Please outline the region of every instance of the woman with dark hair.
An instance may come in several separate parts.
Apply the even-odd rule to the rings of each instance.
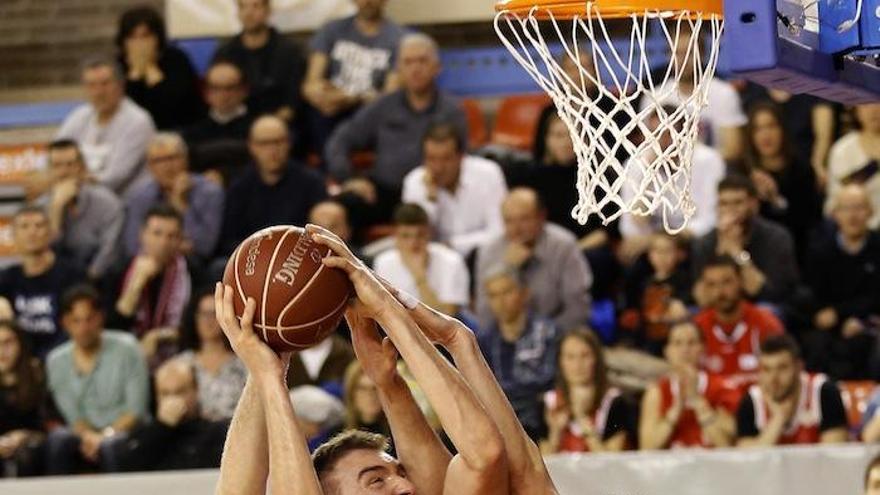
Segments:
[[[184,52],[168,43],[164,20],[154,8],[143,6],[127,10],[120,18],[115,42],[126,79],[126,92],[129,97],[150,113],[157,128],[161,130],[176,129],[193,123],[204,114],[204,108],[198,85],[198,77],[188,57]]]
[[[200,412],[203,419],[214,421],[231,418],[244,387],[247,376],[246,368],[235,355],[216,318],[214,305],[213,290],[207,288],[199,291],[193,296],[185,313],[180,335],[180,347],[182,352],[179,357],[193,366],[196,372]]]
[[[816,185],[816,178],[810,164],[800,162],[784,129],[784,119],[779,106],[768,101],[753,104],[749,112],[747,128],[747,143],[744,161],[744,171],[749,174],[758,191],[762,216],[784,225],[793,236],[801,260],[811,232],[821,218],[821,201]]]
[[[21,330],[12,321],[1,321],[0,326],[0,477],[11,476],[32,476],[38,474],[40,464],[39,448],[45,437],[42,424],[44,400],[46,396],[46,386],[45,375],[39,361],[31,355],[25,344]]]
[[[359,429],[390,436],[391,432],[382,407],[376,386],[365,373],[359,362],[355,360],[346,368],[344,383],[345,429]]]
[[[627,406],[620,392],[609,384],[606,364],[601,343],[594,332],[582,328],[568,333],[560,340],[556,385],[556,389],[544,395],[545,417],[548,429],[548,437],[540,443],[543,454],[566,452],[596,452],[623,451],[627,446],[629,419]]]

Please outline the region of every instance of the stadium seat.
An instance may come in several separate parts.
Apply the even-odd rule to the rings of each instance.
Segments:
[[[477,149],[488,143],[488,131],[485,118],[478,100],[471,98],[466,98],[461,101],[466,116],[469,131],[468,140],[468,144],[471,149]]]
[[[869,401],[872,394],[877,385],[875,382],[868,380],[863,381],[843,381],[839,382],[839,386],[844,404],[847,411],[848,418],[851,429],[856,429],[860,426]]]
[[[550,104],[550,98],[543,93],[516,95],[504,98],[499,107],[492,136],[492,143],[509,147],[528,152],[532,151],[538,120],[545,107]]]

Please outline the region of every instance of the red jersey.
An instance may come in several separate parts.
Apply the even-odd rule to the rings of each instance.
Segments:
[[[827,377],[822,374],[815,374],[801,373],[800,380],[800,393],[799,402],[790,424],[779,438],[778,445],[802,444],[812,444],[819,443],[821,434],[821,426],[823,418],[823,410],[820,394],[822,387],[827,381]],[[770,413],[759,386],[753,384],[748,391],[754,410],[754,416],[755,426],[759,432],[765,428],[770,419]]]
[[[622,395],[618,389],[609,387],[598,407],[590,418],[595,432],[604,440],[605,440],[624,427],[621,420],[611,417],[614,403]],[[575,421],[571,421],[562,434],[560,439],[559,452],[590,452],[589,445],[585,439],[582,428]],[[561,393],[555,390],[545,393],[544,402],[548,408],[563,407]],[[617,407],[618,413],[621,407]]]
[[[758,356],[761,342],[769,336],[784,333],[784,328],[780,320],[769,311],[747,302],[741,302],[741,320],[732,324],[724,324],[720,322],[714,309],[707,309],[694,316],[694,322],[702,331],[706,347],[706,354],[703,367],[711,374],[749,376],[757,372],[758,364]]]
[[[737,389],[721,376],[698,372],[697,391],[710,405],[714,409],[721,407],[730,412],[735,412],[740,395]],[[695,411],[690,407],[685,405],[673,432],[668,442],[668,448],[710,447],[709,443],[704,436]],[[671,377],[663,377],[658,384],[661,396],[660,409],[660,416],[664,416],[681,393],[679,382]]]

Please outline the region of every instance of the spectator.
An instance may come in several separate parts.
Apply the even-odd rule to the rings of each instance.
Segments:
[[[541,442],[541,451],[546,454],[565,452],[594,452],[623,451],[626,447],[628,426],[630,421],[626,405],[619,390],[609,384],[606,363],[601,343],[594,333],[587,330],[575,330],[565,334],[559,343],[558,360],[555,389],[544,395],[544,414],[549,432],[546,439]]]
[[[671,324],[688,318],[689,314],[686,305],[690,300],[691,281],[689,272],[683,267],[685,255],[679,245],[677,238],[664,233],[657,233],[651,236],[651,242],[647,255],[649,270],[642,270],[637,266],[632,267],[626,281],[625,300],[625,309],[620,317],[620,327],[631,334],[625,340],[631,340],[639,347],[657,355],[661,354],[668,336]]]
[[[641,450],[676,448],[709,447],[721,448],[731,446],[735,435],[735,423],[733,415],[739,393],[722,378],[700,370],[699,365],[704,353],[703,335],[700,329],[690,322],[673,325],[664,350],[665,357],[671,368],[671,373],[648,387],[642,401],[639,433]]]
[[[87,181],[85,164],[77,144],[70,140],[58,140],[49,145],[48,156],[52,184],[51,189],[36,202],[46,207],[57,251],[60,256],[87,270],[88,278],[95,280],[100,279],[116,261],[119,254],[118,246],[125,220],[123,205],[113,192],[101,185]]]
[[[701,277],[701,282],[708,306],[694,317],[694,321],[701,330],[706,347],[705,369],[711,373],[747,379],[750,375],[758,371],[758,355],[761,343],[769,336],[784,333],[784,325],[768,310],[754,305],[743,298],[743,278],[742,269],[733,259],[726,255],[711,258],[704,266]]]
[[[82,81],[88,103],[78,107],[65,119],[56,135],[56,139],[71,139],[78,143],[83,153],[89,174],[117,194],[122,195],[134,184],[145,177],[144,158],[146,148],[155,131],[153,121],[148,113],[124,95],[125,77],[113,59],[101,58],[91,58],[83,64]]]
[[[202,117],[204,110],[199,93],[199,78],[188,57],[184,52],[168,43],[164,20],[159,12],[148,6],[132,8],[124,12],[119,21],[115,40],[120,62],[126,74],[126,94],[140,106],[149,112],[157,128],[161,130],[176,129],[190,124]]]
[[[149,378],[145,361],[134,337],[121,332],[105,330],[99,294],[90,286],[77,286],[66,292],[61,305],[62,322],[71,340],[56,349],[49,355],[47,362],[48,385],[53,399],[64,421],[64,426],[52,431],[48,438],[47,474],[73,474],[84,460],[91,465],[99,465],[103,471],[115,471],[119,469],[118,447],[138,423],[146,419],[149,393]]]
[[[180,249],[183,254],[190,255],[199,260],[208,260],[214,254],[220,233],[224,200],[224,193],[221,187],[203,176],[188,172],[188,148],[180,135],[173,133],[159,133],[152,140],[147,151],[147,162],[150,176],[143,184],[133,189],[126,200],[127,214],[124,236],[126,256],[134,256],[138,251],[140,234],[149,210],[159,205],[168,204],[183,218],[183,238]]]
[[[355,150],[369,150],[376,153],[375,163],[367,173],[379,192],[380,208],[387,218],[398,201],[404,177],[422,162],[424,147],[423,137],[433,121],[455,124],[461,144],[465,143],[467,130],[466,117],[458,101],[437,88],[436,79],[440,71],[438,48],[433,39],[423,34],[408,34],[401,40],[398,66],[401,82],[401,89],[378,99],[360,110],[349,120],[339,126],[327,143],[326,157],[330,174],[340,181],[346,181],[355,174],[350,157]]]
[[[869,400],[862,417],[862,422],[860,426],[860,436],[862,441],[867,444],[875,444],[880,442],[880,414],[877,414],[880,409],[880,389],[876,388]]]
[[[314,108],[310,120],[310,139],[314,151],[321,152],[335,127],[361,105],[372,102],[382,94],[397,89],[397,79],[394,69],[399,43],[405,33],[404,29],[385,17],[383,12],[386,0],[356,0],[357,13],[353,16],[329,22],[315,33],[310,42],[310,53],[305,81],[302,88],[304,98]]]
[[[786,227],[793,238],[799,255],[798,259],[803,260],[804,251],[810,234],[821,218],[821,201],[816,188],[816,179],[811,167],[797,158],[783,126],[784,122],[780,107],[772,103],[759,102],[752,106],[746,131],[747,138],[744,164],[745,172],[749,174],[758,192],[761,215]]]
[[[59,324],[59,302],[64,291],[85,279],[85,275],[76,267],[56,255],[50,248],[51,230],[48,217],[42,208],[35,206],[22,208],[14,217],[12,223],[13,237],[21,262],[0,271],[0,295],[12,303],[18,325],[22,328],[29,346],[35,355],[42,360],[52,349],[67,339]]]
[[[110,323],[116,328],[129,330],[143,343],[145,355],[153,368],[176,352],[177,330],[181,322],[184,309],[190,298],[192,281],[186,260],[181,251],[183,222],[178,212],[169,206],[159,205],[148,211],[141,232],[139,253],[130,258],[114,273],[107,278],[104,293],[109,299],[108,306],[111,317]]]
[[[798,282],[798,271],[792,237],[784,228],[759,216],[759,203],[755,187],[749,179],[738,175],[731,175],[722,180],[718,187],[718,219],[716,228],[694,242],[692,267],[695,274],[701,273],[707,260],[718,254],[725,254],[733,258],[741,267],[744,292],[751,298],[771,303],[783,303],[793,295]]]
[[[18,477],[38,475],[42,465],[41,448],[45,435],[43,429],[43,404],[46,397],[46,382],[41,363],[29,353],[23,333],[12,321],[0,321],[0,478],[8,476]]]
[[[283,121],[274,116],[265,116],[256,120],[252,127],[249,140],[249,146],[255,165],[245,172],[230,186],[227,195],[223,232],[221,236],[220,249],[222,254],[229,255],[240,242],[256,231],[269,226],[283,224],[304,225],[313,206],[326,197],[326,187],[318,174],[289,158],[290,144],[288,131]]]
[[[534,439],[542,437],[543,427],[540,396],[552,387],[554,374],[557,368],[559,330],[553,321],[528,308],[529,290],[516,271],[499,266],[493,272],[487,272],[482,282],[493,318],[490,324],[483,326],[477,336],[478,344],[488,364],[508,398],[516,414],[529,436]]]
[[[868,222],[872,214],[871,201],[864,186],[853,184],[841,187],[833,201],[832,215],[837,228],[835,233],[817,239],[811,247],[808,262],[807,280],[815,298],[817,312],[811,318],[815,329],[803,337],[804,355],[808,369],[827,373],[836,379],[863,379],[869,376],[869,360],[875,338],[868,329],[872,317],[880,316],[880,234],[869,231]]]
[[[183,351],[175,358],[189,364],[195,372],[200,417],[209,421],[218,421],[231,418],[243,390],[247,377],[247,372],[245,367],[233,352],[216,319],[213,294],[213,289],[209,287],[198,291],[191,299],[184,316],[180,331],[179,348]]]
[[[309,222],[325,228],[333,233],[346,243],[350,242],[352,237],[351,232],[351,226],[348,220],[348,213],[344,205],[333,199],[318,202],[311,210],[309,214]]]
[[[223,184],[228,184],[231,178],[246,163],[248,155],[246,142],[253,118],[245,103],[249,93],[249,86],[244,74],[239,67],[230,61],[219,60],[212,63],[205,74],[205,99],[208,105],[208,111],[206,116],[184,129],[182,134],[191,151],[193,169]]]
[[[340,430],[344,420],[344,407],[339,399],[322,389],[311,385],[302,385],[292,389],[289,394],[291,402],[296,405],[295,410],[297,422],[308,442],[309,451],[313,451],[329,439]]]
[[[502,211],[505,233],[489,241],[479,249],[476,262],[477,284],[477,310],[481,325],[485,325],[492,319],[485,287],[488,273],[492,265],[501,262],[519,272],[530,291],[530,304],[537,314],[553,319],[559,328],[572,328],[586,323],[590,312],[590,287],[592,283],[592,274],[590,268],[577,246],[577,241],[571,233],[556,225],[547,223],[545,211],[533,189],[517,188],[509,192],[502,205]]]
[[[428,305],[448,315],[456,315],[460,309],[466,309],[470,300],[470,278],[463,258],[453,250],[437,243],[429,242],[430,228],[428,214],[417,204],[402,204],[396,210],[394,216],[395,227],[394,231],[395,247],[377,256],[374,265],[376,274],[386,279],[396,287],[417,296]]]
[[[795,340],[786,334],[766,339],[761,345],[760,368],[757,384],[751,386],[740,402],[737,414],[738,447],[767,447],[775,445],[833,443],[844,443],[847,438],[847,419],[841,396],[836,384],[820,374],[809,374],[804,372],[799,349]]]
[[[829,155],[828,174],[828,186],[825,207],[826,214],[830,214],[833,206],[831,201],[842,186],[854,183],[863,185],[868,191],[872,204],[872,215],[869,224],[872,229],[880,229],[880,172],[880,126],[880,102],[855,106],[855,114],[859,129],[841,137],[832,147]]]
[[[344,385],[345,429],[354,429],[363,430],[388,436],[392,433],[387,421],[376,385],[364,372],[359,361],[351,361],[346,371]]]
[[[287,378],[288,385],[291,389],[305,385],[316,386],[340,400],[343,396],[343,383],[346,369],[355,358],[353,350],[349,342],[337,334],[332,334],[316,345],[293,354],[290,360]]]
[[[434,123],[428,129],[422,140],[423,146],[423,165],[409,172],[404,179],[402,197],[404,202],[418,204],[427,212],[439,240],[453,248],[464,257],[468,257],[477,247],[504,231],[500,208],[507,191],[504,175],[497,163],[480,157],[466,154],[466,145],[459,134],[457,125],[446,123]]]
[[[216,421],[207,420],[200,414],[198,394],[199,385],[196,373],[189,363],[176,359],[172,359],[163,364],[155,373],[156,419],[135,429],[121,447],[119,455],[123,471],[157,471],[216,468],[220,466],[220,460],[229,423],[228,419]]]
[[[271,14],[271,0],[237,0],[238,8],[238,16],[242,26],[242,31],[216,51],[215,60],[230,60],[242,70],[249,85],[250,93],[247,102],[248,109],[254,115],[271,113],[288,123],[299,117],[301,106],[300,88],[305,72],[305,60],[300,47],[280,34],[277,30],[269,25]]]
[[[880,454],[872,459],[865,471],[865,495],[880,495]]]

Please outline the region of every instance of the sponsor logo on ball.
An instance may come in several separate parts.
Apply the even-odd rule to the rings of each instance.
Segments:
[[[283,283],[289,286],[293,285],[295,279],[304,257],[308,252],[311,243],[303,240],[306,239],[302,236],[293,249],[284,261],[280,269],[274,274],[273,281]]]

